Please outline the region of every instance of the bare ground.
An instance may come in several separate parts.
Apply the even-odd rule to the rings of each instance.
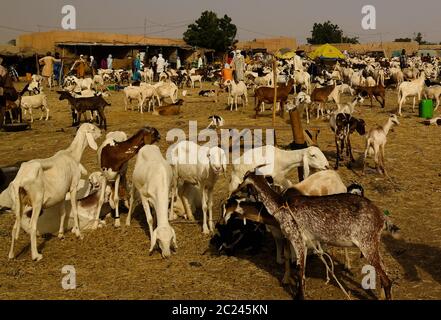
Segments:
[[[270,236],[262,251],[254,256],[242,254],[235,257],[220,256],[207,250],[210,239],[201,233],[201,226],[180,220],[172,222],[177,234],[179,250],[171,259],[163,260],[157,251],[150,257],[148,251],[150,241],[143,212],[138,209],[131,227],[115,229],[109,220],[107,227],[86,235],[82,241],[69,234],[63,242],[57,238],[39,238],[40,250],[44,256],[42,262],[32,262],[30,258],[29,237],[22,232],[16,247],[19,256],[10,262],[7,257],[10,244],[10,233],[14,220],[11,214],[0,214],[0,299],[253,299],[291,299],[290,291],[282,286],[283,267],[275,263],[275,247]],[[441,192],[440,127],[425,127],[407,104],[399,127],[390,133],[386,150],[386,165],[392,180],[380,176],[373,170],[373,160],[369,160],[370,168],[365,176],[360,176],[364,143],[363,137],[354,135],[352,139],[357,161],[352,170],[342,166],[339,171],[346,184],[356,181],[364,186],[367,197],[371,199],[382,209],[388,209],[394,222],[401,228],[403,240],[395,240],[387,236],[383,237],[382,256],[389,275],[394,280],[393,293],[395,299],[441,299]],[[257,120],[253,119],[252,101],[245,111],[232,113],[225,110],[227,96],[223,95],[217,104],[208,99],[197,97],[197,90],[189,90],[194,95],[187,97],[182,116],[164,118],[132,111],[124,112],[123,93],[114,93],[108,100],[113,104],[107,111],[109,131],[122,130],[131,135],[144,125],[156,126],[163,138],[159,145],[164,153],[167,148],[166,133],[172,128],[188,129],[188,120],[198,120],[200,126],[206,126],[209,114],[220,114],[225,118],[228,126],[271,126],[270,111]],[[16,133],[0,132],[0,167],[20,161],[48,157],[69,145],[76,131],[71,126],[70,112],[65,102],[59,103],[57,94],[49,93],[50,120],[46,122],[36,120],[31,131]],[[352,274],[342,269],[343,255],[341,249],[331,249],[332,256],[337,260],[336,275],[355,299],[375,299],[379,291],[372,292],[361,289],[362,269],[366,262],[355,248],[350,251],[353,261]],[[325,284],[325,268],[317,258],[310,256],[307,266],[307,299],[346,299],[335,283]],[[380,109],[376,103],[372,110],[367,103],[359,109],[369,128],[385,122],[389,113],[396,110],[396,92],[388,91],[386,110]],[[322,127],[318,142],[333,166],[336,161],[332,134],[326,122],[314,119],[310,126]],[[62,268],[65,264],[75,266],[77,274],[77,290],[66,291],[61,288]],[[219,204],[227,195],[227,180],[222,176],[215,190],[215,219],[219,217]],[[277,133],[279,144],[291,143],[291,134],[288,123],[278,117],[276,125],[288,128]],[[88,148],[84,154],[82,162],[90,173],[98,169],[95,154]],[[129,175],[135,163],[132,159]]]

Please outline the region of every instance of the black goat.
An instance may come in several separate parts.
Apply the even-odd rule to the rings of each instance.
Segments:
[[[81,120],[82,114],[88,110],[92,112],[97,111],[100,118],[100,126],[107,130],[107,123],[104,111],[104,108],[111,105],[101,96],[97,96],[84,98],[76,98],[72,96],[69,92],[65,91],[56,91],[60,94],[59,101],[68,100],[72,108],[72,112],[73,126],[79,125]]]
[[[355,162],[352,152],[351,144],[350,140],[350,136],[355,130],[361,135],[365,135],[365,121],[362,119],[358,119],[353,117],[349,114],[344,113],[340,113],[336,115],[335,130],[335,141],[337,154],[336,157],[336,162],[335,169],[338,170],[339,164],[339,160],[343,160],[342,156],[345,148],[345,141],[346,143],[346,155],[350,157],[350,163]],[[340,147],[338,146],[340,141]]]

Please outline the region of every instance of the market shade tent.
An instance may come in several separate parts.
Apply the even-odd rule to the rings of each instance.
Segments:
[[[283,48],[279,50],[275,53],[275,56],[279,59],[292,59],[296,54],[295,50],[288,48]]]
[[[346,57],[340,50],[333,46],[329,44],[324,44],[312,52],[308,54],[309,58],[313,59],[313,60],[317,58],[334,59],[345,59]]]

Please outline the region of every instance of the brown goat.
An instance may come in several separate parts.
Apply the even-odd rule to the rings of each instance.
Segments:
[[[170,116],[175,115],[179,115],[180,113],[180,109],[184,102],[184,100],[183,99],[179,99],[176,103],[168,105],[166,105],[156,108],[154,112],[153,111],[153,115]]]
[[[119,227],[120,223],[119,218],[119,210],[118,206],[120,189],[119,190],[120,180],[122,186],[126,186],[126,174],[129,160],[133,158],[143,146],[153,144],[160,140],[160,134],[155,128],[149,127],[143,127],[133,136],[127,140],[122,142],[115,142],[114,145],[108,145],[103,148],[100,157],[100,167],[105,174],[108,181],[115,181],[114,196],[114,202],[116,209],[115,226]]]
[[[385,88],[381,83],[376,86],[368,87],[364,87],[360,86],[356,88],[356,95],[361,94],[361,96],[370,98],[371,106],[372,109],[373,105],[373,96],[379,102],[382,108],[386,107],[385,106]],[[381,102],[380,100],[379,98],[381,98]]]
[[[274,104],[274,88],[270,87],[260,87],[255,90],[255,118],[257,118],[260,108],[262,103]],[[294,84],[294,79],[293,81],[292,77],[286,85],[281,85],[277,87],[277,95],[276,102],[280,102],[280,115],[283,119],[284,115],[284,105],[288,98],[288,96],[292,89]]]
[[[335,88],[335,82],[334,85],[324,87],[316,88],[312,91],[311,98],[311,103],[318,103],[317,112],[317,119],[319,118],[320,114],[320,109],[322,112],[322,117],[324,114],[324,108],[322,108],[322,104],[326,105],[329,96]]]
[[[344,247],[350,247],[357,246],[368,261],[374,268],[384,290],[386,299],[391,299],[391,289],[392,283],[384,269],[379,250],[382,232],[385,227],[389,232],[393,233],[393,228],[379,208],[366,198],[351,194],[340,194],[328,196],[300,196],[288,190],[283,196],[273,190],[263,176],[257,175],[253,172],[249,172],[245,175],[244,180],[237,190],[240,190],[249,185],[259,199],[265,206],[267,210],[280,224],[281,229],[293,247],[297,256],[298,274],[298,288],[297,297],[303,299],[305,292],[305,271],[307,252],[307,244],[313,245],[318,253],[323,254],[321,244],[325,244]]]
[[[351,144],[350,139],[350,135],[356,131],[362,136],[365,134],[365,121],[362,119],[358,119],[353,117],[349,114],[343,113],[339,113],[336,117],[336,126],[335,135],[336,153],[337,151],[335,169],[338,170],[339,164],[339,160],[343,160],[342,156],[344,152],[345,146],[345,140],[346,142],[346,156],[350,156],[350,161],[351,163],[355,162],[352,152]],[[339,146],[339,141],[340,143],[340,149]]]

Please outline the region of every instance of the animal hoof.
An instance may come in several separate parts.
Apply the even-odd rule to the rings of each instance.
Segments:
[[[9,253],[8,258],[10,260],[14,259],[15,257],[13,253]]]
[[[33,255],[32,258],[33,261],[39,261],[43,258],[42,254],[35,254],[37,255]]]
[[[210,233],[209,229],[205,226],[203,228],[203,234],[207,235],[211,234]]]
[[[60,233],[59,232],[58,237],[60,240],[64,240],[65,238],[64,233]]]
[[[117,228],[121,227],[120,226],[120,219],[118,218],[119,219],[115,219],[114,226]]]

